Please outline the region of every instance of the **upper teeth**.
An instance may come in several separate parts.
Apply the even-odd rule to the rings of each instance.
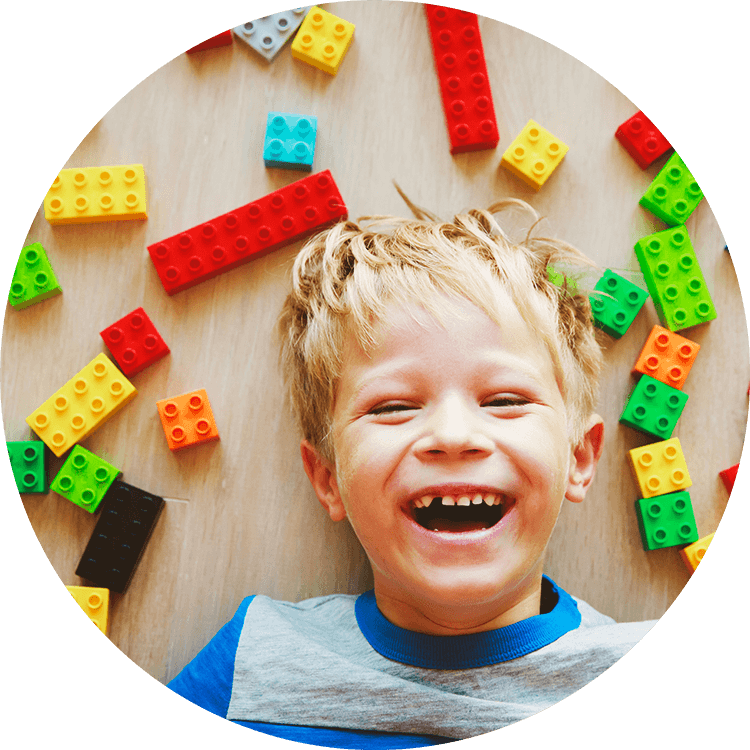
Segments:
[[[415,501],[416,507],[429,507],[434,500],[440,500],[443,505],[450,506],[454,505],[467,506],[471,504],[479,504],[482,502],[489,506],[501,504],[501,497],[492,493],[485,494],[481,493],[475,493],[472,495],[465,494],[457,495],[445,495],[441,496],[427,495],[423,496]]]

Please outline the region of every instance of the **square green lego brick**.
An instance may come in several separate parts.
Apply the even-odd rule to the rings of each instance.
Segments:
[[[686,393],[669,385],[644,374],[639,379],[630,395],[619,421],[636,430],[659,438],[663,440],[669,439],[689,397]]]
[[[23,248],[15,269],[9,295],[9,302],[14,308],[20,310],[59,294],[63,291],[56,278],[43,246],[37,242]]]
[[[37,439],[28,441],[7,441],[6,443],[13,473],[19,493],[47,493],[49,489],[46,468],[46,457],[45,444]]]
[[[674,153],[660,171],[638,203],[670,226],[677,226],[683,224],[704,197],[701,189],[678,154]]]
[[[119,475],[121,471],[93,453],[76,444],[51,484],[51,489],[90,513],[94,513],[97,509],[108,489]]]
[[[603,330],[614,338],[620,338],[629,328],[648,297],[648,293],[633,283],[607,268],[593,289],[603,294],[591,294],[590,299],[595,326]]]
[[[674,332],[714,320],[717,315],[686,228],[678,226],[643,237],[635,246],[635,252],[662,325]]]
[[[699,539],[695,518],[689,493],[685,490],[655,497],[637,500],[635,506],[641,538],[645,551],[690,544]]]

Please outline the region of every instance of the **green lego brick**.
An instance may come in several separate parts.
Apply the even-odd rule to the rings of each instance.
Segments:
[[[108,489],[122,472],[96,455],[77,444],[72,450],[59,472],[51,484],[51,489],[90,513],[94,513],[104,497]]]
[[[639,431],[665,440],[670,437],[689,397],[682,391],[644,374],[638,381],[631,394],[620,418],[620,422]]]
[[[47,493],[49,489],[46,467],[46,456],[45,445],[42,441],[31,440],[29,441],[7,441],[6,443],[13,473],[19,493]]]
[[[15,269],[9,295],[9,302],[16,309],[23,309],[29,306],[60,294],[62,290],[56,278],[43,246],[37,242],[23,248]]]
[[[690,544],[699,540],[695,518],[689,493],[685,490],[655,497],[637,500],[635,506],[641,538],[645,551]]]
[[[677,226],[683,224],[704,197],[701,189],[678,154],[674,153],[657,175],[639,202],[642,206],[664,221],[669,226]]]
[[[674,332],[710,321],[718,317],[686,228],[678,226],[643,237],[635,246],[635,252],[662,325]]]
[[[590,298],[595,326],[603,330],[614,338],[620,338],[628,329],[643,306],[648,296],[647,292],[608,268],[596,284],[594,289],[603,294],[593,294]]]

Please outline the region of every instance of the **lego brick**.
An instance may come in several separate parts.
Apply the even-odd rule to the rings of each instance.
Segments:
[[[66,586],[66,588],[75,600],[96,626],[106,635],[108,631],[109,597],[109,590],[105,588],[77,586]]]
[[[590,299],[595,326],[603,330],[614,338],[620,338],[628,329],[643,306],[649,295],[647,291],[607,268],[595,286],[595,290],[603,293],[591,295]]]
[[[649,498],[687,489],[692,485],[691,481],[679,439],[675,437],[667,440],[632,449],[629,452],[630,464],[639,487],[643,498]]]
[[[187,54],[191,54],[197,52],[224,46],[231,45],[233,41],[231,30],[227,30],[215,36],[210,38],[186,51]]]
[[[246,23],[233,29],[238,38],[247,44],[261,55],[268,61],[272,61],[285,44],[299,27],[311,6],[304,6],[273,14]]]
[[[212,441],[219,440],[219,435],[207,394],[205,389],[199,389],[194,391],[156,402],[158,411],[170,450],[175,451],[199,444]]]
[[[538,124],[533,120],[529,120],[521,132],[511,144],[502,156],[501,165],[535,189],[539,190],[563,159],[569,147]]]
[[[655,233],[642,238],[635,246],[635,251],[649,291],[662,324],[673,332],[711,321],[716,318],[716,311],[707,287],[687,230],[683,225]]]
[[[723,482],[729,494],[731,495],[736,478],[739,466],[739,463],[729,468],[719,472],[719,475]]]
[[[110,418],[135,396],[137,391],[105,354],[100,354],[25,419],[30,427],[46,444],[58,458],[76,443],[84,439]]]
[[[267,117],[263,156],[265,167],[271,167],[311,171],[314,158],[317,130],[317,117],[275,112],[270,112]]]
[[[122,471],[95,454],[76,444],[70,453],[51,484],[51,489],[88,512],[93,513],[97,510],[111,484],[121,475]]]
[[[147,219],[147,208],[145,174],[142,164],[127,165],[63,169],[53,183],[44,200],[44,216],[51,225],[60,225],[129,220]]]
[[[120,594],[127,588],[165,503],[164,499],[116,479],[106,494],[101,506],[99,518],[75,572],[80,577],[98,586]]]
[[[619,421],[636,430],[663,440],[670,437],[689,397],[687,394],[647,375],[643,375],[636,384],[621,415]]]
[[[316,6],[312,6],[303,20],[291,46],[291,52],[293,57],[309,64],[331,75],[336,75],[344,56],[352,41],[355,29],[355,25]]]
[[[636,500],[635,505],[641,539],[645,550],[652,550],[693,543],[699,539],[695,519],[689,492],[680,491],[656,497]]]
[[[653,327],[633,368],[633,373],[639,373],[650,376],[674,388],[681,389],[685,382],[700,349],[700,345],[667,329],[657,325]]]
[[[23,248],[18,260],[12,280],[9,295],[9,302],[15,309],[20,310],[60,294],[62,290],[57,280],[44,248],[40,243],[36,242]]]
[[[48,492],[49,488],[47,473],[45,444],[37,439],[28,441],[7,441],[6,444],[13,473],[19,493],[26,494],[43,494]]]
[[[148,247],[149,253],[165,290],[170,296],[293,242],[300,240],[347,217],[347,209],[329,170],[325,170],[305,177],[258,200]]]
[[[635,161],[641,169],[645,169],[661,156],[670,151],[672,147],[664,136],[642,112],[638,111],[618,127],[615,133],[616,138]]]
[[[638,203],[670,226],[677,226],[683,224],[703,198],[703,192],[678,154],[674,153],[662,168]]]
[[[424,5],[435,65],[451,147],[451,154],[495,148],[500,141],[490,84],[479,26],[476,14],[428,4]]]
[[[686,547],[680,550],[680,555],[691,573],[695,571],[703,558],[715,534],[713,533],[699,539]]]
[[[139,307],[99,333],[117,364],[126,376],[131,377],[168,354],[170,350],[143,308]]]

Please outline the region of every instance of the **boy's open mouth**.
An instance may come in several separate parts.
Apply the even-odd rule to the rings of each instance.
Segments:
[[[509,500],[503,496],[489,493],[476,493],[472,495],[450,496],[424,496],[415,501],[414,510],[414,518],[418,524],[430,531],[457,533],[476,531],[490,528],[499,522],[509,506]]]

